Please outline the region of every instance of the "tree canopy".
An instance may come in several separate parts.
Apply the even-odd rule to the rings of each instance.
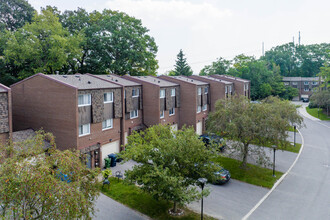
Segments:
[[[52,134],[39,131],[34,138],[23,142],[0,146],[0,216],[4,219],[81,219],[89,219],[94,212],[94,201],[99,193],[97,176],[100,170],[96,169],[88,169],[82,160],[80,152],[76,151],[60,151],[56,149],[54,138]],[[50,141],[50,147],[45,155],[45,140]]]
[[[251,154],[256,154],[258,160],[261,164],[265,161],[262,152],[261,147],[251,148],[250,143],[257,143],[261,145],[270,144],[285,146],[288,128],[293,125],[301,126],[303,119],[298,114],[295,106],[288,101],[283,101],[278,98],[273,97],[269,97],[258,103],[252,103],[244,97],[237,97],[237,98],[221,100],[217,101],[215,111],[210,113],[207,122],[207,130],[210,132],[221,134],[223,135],[233,142],[232,146],[241,157],[243,167],[245,167],[248,155]]]
[[[199,140],[193,128],[186,128],[176,131],[171,130],[170,126],[157,125],[139,133],[134,133],[128,137],[128,144],[122,155],[125,160],[132,159],[139,163],[130,170],[126,171],[126,179],[141,185],[141,189],[150,193],[155,198],[160,198],[174,202],[174,211],[176,208],[176,204],[181,204],[188,203],[198,198],[199,194],[195,186],[198,182],[198,178],[202,177],[212,181],[214,177],[214,172],[217,171],[217,165],[210,163],[215,154],[211,150],[206,148],[201,140]]]
[[[34,8],[25,0],[0,0],[0,31],[8,30],[9,31],[15,31],[19,28],[23,27],[26,23],[30,23],[35,12]]]
[[[177,76],[182,75],[187,76],[191,76],[193,73],[191,69],[186,60],[187,59],[183,57],[185,56],[183,53],[182,49],[181,49],[177,56],[176,64],[175,65],[174,74]]]

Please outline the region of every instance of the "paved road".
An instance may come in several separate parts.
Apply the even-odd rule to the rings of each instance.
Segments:
[[[100,195],[96,202],[96,209],[98,209],[97,213],[96,211],[96,217],[95,215],[93,219],[104,220],[110,220],[114,219],[119,220],[142,220],[151,219],[129,208],[102,194],[100,194]]]
[[[257,209],[252,214],[248,219],[279,219],[284,220],[288,219],[292,220],[297,219],[330,219],[330,123],[316,120],[311,117],[305,117],[304,111],[302,111],[306,127],[301,129],[302,134],[304,138],[305,145],[301,155],[298,161],[291,171],[283,181]]]

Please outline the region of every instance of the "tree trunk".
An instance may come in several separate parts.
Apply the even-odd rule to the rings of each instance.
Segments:
[[[243,151],[243,155],[241,167],[245,169],[246,168],[247,160],[248,152],[248,148],[249,144],[244,143]]]
[[[174,205],[173,210],[174,213],[177,213],[177,203],[178,202],[174,201]]]

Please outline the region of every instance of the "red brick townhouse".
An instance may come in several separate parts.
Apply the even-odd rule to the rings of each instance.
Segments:
[[[150,126],[158,124],[166,124],[171,125],[173,129],[177,130],[179,122],[179,110],[181,106],[180,101],[180,92],[178,84],[174,83],[151,76],[130,76],[126,75],[122,77],[124,78],[142,84],[143,104],[143,120],[145,125],[149,127]]]
[[[205,121],[208,115],[209,107],[209,85],[208,83],[186,77],[182,76],[169,76],[163,75],[158,78],[170,81],[176,83],[180,85],[180,96],[181,100],[180,115],[180,119],[179,128],[182,128],[182,125],[193,126],[197,134],[201,135],[205,130]]]
[[[217,100],[222,99],[229,98],[233,93],[233,83],[231,82],[220,79],[215,78],[210,76],[201,76],[193,75],[188,77],[191,78],[204,82],[208,83],[210,86],[210,95],[209,93],[210,99],[209,97],[210,103],[210,111],[214,111],[215,109],[215,104]]]
[[[1,84],[0,85],[0,144],[5,144],[10,137],[11,139],[12,133],[12,108],[11,89]]]
[[[234,83],[234,92],[239,96],[243,95],[249,98],[250,98],[250,80],[248,80],[236,77],[225,75],[219,75],[215,74],[210,76],[212,76],[212,77],[228,81]]]
[[[86,154],[88,160],[87,167],[101,167],[103,160],[108,154],[120,151],[120,143],[122,110],[122,90],[121,86],[110,82],[87,75],[75,74],[77,75],[46,75],[39,73],[17,83],[11,86],[13,102],[13,122],[15,131],[31,128],[35,130],[42,128],[46,131],[52,132],[55,136],[57,145],[60,150],[72,148],[77,149]]]
[[[142,90],[142,85],[139,83],[124,79],[117,75],[110,74],[112,75],[90,75],[122,86],[124,94],[121,94],[124,98],[122,102],[123,116],[122,116],[124,120],[122,120],[121,128],[124,132],[123,133],[121,142],[123,145],[127,144],[127,136],[131,134],[135,130],[140,130],[144,128],[143,119],[143,115]]]

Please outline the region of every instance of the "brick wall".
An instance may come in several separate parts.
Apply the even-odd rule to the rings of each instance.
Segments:
[[[10,131],[9,122],[9,111],[8,98],[8,94],[7,92],[4,92],[0,93],[0,133],[6,133]]]

